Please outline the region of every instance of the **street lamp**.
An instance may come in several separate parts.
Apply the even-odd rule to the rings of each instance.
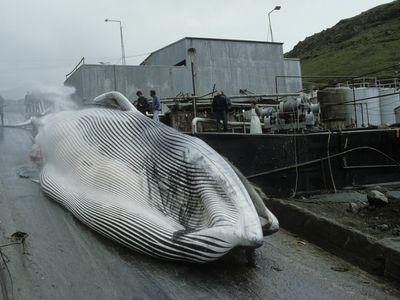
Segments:
[[[281,8],[281,6],[276,6],[275,8],[268,13],[269,25],[270,32],[271,36],[271,41],[274,42],[272,29],[270,15],[273,11],[278,10],[282,9]]]
[[[105,19],[105,22],[118,22],[120,26],[120,30],[121,44],[122,60],[122,65],[126,65],[125,54],[123,38],[122,27],[122,22],[119,20]]]

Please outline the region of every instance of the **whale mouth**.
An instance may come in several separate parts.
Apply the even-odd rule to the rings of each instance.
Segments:
[[[273,234],[279,231],[280,225],[279,227],[279,222],[275,216],[267,207],[264,202],[268,200],[268,198],[260,188],[254,185],[243,175],[239,169],[229,162],[229,160],[225,158],[225,161],[229,164],[243,184],[247,191],[250,197],[257,212],[261,226],[263,235],[265,237]]]

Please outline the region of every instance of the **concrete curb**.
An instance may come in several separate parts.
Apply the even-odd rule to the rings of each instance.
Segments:
[[[389,238],[380,240],[349,227],[338,223],[333,220],[318,215],[308,210],[289,202],[291,200],[269,199],[265,201],[266,206],[276,215],[282,227],[291,232],[297,234],[340,257],[372,273],[390,278],[400,282],[400,238]]]

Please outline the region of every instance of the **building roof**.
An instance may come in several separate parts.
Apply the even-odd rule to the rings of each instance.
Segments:
[[[233,42],[253,43],[262,44],[276,44],[281,45],[284,43],[280,42],[269,42],[265,41],[245,40],[227,39],[211,38],[191,37],[185,37],[181,39],[165,46],[157,50],[153,51],[150,55],[145,58],[141,64],[142,65],[153,55],[171,46],[179,43],[185,40],[203,40],[214,41]]]

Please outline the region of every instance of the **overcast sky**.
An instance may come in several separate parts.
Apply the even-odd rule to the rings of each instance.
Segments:
[[[284,52],[290,51],[298,42],[313,34],[333,26],[342,19],[349,18],[378,5],[392,2],[381,0],[212,0],[149,0],[145,1],[127,0],[1,0],[0,17],[0,93],[9,98],[23,97],[27,91],[37,86],[61,86],[65,79],[65,75],[70,72],[83,56],[87,63],[102,63],[121,64],[120,36],[118,23],[105,23],[104,18],[117,19],[122,21],[127,64],[139,64],[149,53],[186,36],[199,37],[256,40],[266,41],[268,37],[268,20],[267,13],[277,5],[282,7],[280,11],[274,11],[271,15],[273,33],[275,42],[284,42]]]

